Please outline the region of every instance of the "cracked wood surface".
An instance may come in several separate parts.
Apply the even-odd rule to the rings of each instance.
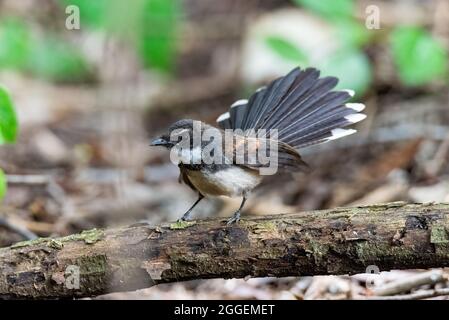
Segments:
[[[363,273],[369,265],[376,265],[381,270],[444,267],[449,265],[449,204],[418,204],[391,203],[377,205],[258,217],[244,217],[239,224],[227,226],[223,219],[212,219],[155,226],[139,224],[123,228],[104,230],[91,230],[63,238],[49,239],[45,238],[16,244],[10,247],[0,249],[0,297],[49,298],[56,297],[63,298],[92,296],[111,292],[140,289],[160,283],[209,278],[232,278],[278,276],[333,275]],[[79,289],[74,278],[79,270]]]

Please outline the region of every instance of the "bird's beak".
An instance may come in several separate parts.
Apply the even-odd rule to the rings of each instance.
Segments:
[[[163,138],[160,137],[155,139],[150,143],[150,146],[166,146],[168,145],[168,141],[167,141]]]

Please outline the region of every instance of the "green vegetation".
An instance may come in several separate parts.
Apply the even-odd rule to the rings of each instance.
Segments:
[[[308,59],[305,53],[293,44],[287,40],[277,36],[268,36],[265,40],[267,46],[269,47],[280,56],[285,59],[290,60],[297,62],[301,62],[305,63]]]
[[[178,22],[182,12],[179,0],[139,0],[128,2],[117,0],[60,0],[65,5],[75,5],[79,7],[80,11],[81,21],[91,27],[108,32],[126,41],[131,41],[134,48],[139,55],[145,67],[150,68],[166,73],[170,73],[174,67],[176,53]]]
[[[89,77],[89,67],[83,56],[79,50],[59,36],[50,32],[40,36],[32,32],[31,28],[21,20],[10,18],[0,24],[0,66],[1,68],[6,69],[19,70],[26,73],[52,81],[80,81]]]
[[[18,128],[18,124],[16,115],[14,110],[13,105],[8,93],[5,89],[0,86],[0,145],[7,143],[11,143],[15,142],[17,134]],[[4,173],[0,168],[0,199],[3,198],[6,192],[6,178]]]
[[[294,0],[295,3],[317,14],[331,19],[335,19],[341,17],[352,17],[354,10],[354,4],[353,0],[322,0],[318,1],[314,0]]]
[[[34,245],[42,244],[58,250],[62,249],[64,247],[64,243],[72,241],[83,241],[87,244],[93,244],[103,239],[105,235],[104,230],[93,228],[95,229],[85,230],[80,233],[58,238],[39,238],[31,240],[18,242],[14,244],[11,248],[22,248]]]
[[[93,1],[89,0],[61,0],[61,5],[64,6],[74,5],[78,7],[80,11],[81,21],[82,24],[86,24],[91,27],[101,28],[106,25],[108,4],[112,2],[111,0],[97,0]]]
[[[12,102],[6,89],[0,86],[0,145],[6,143],[11,143],[15,142],[17,134],[18,128],[18,124],[17,119]]]
[[[355,49],[347,48],[346,50],[342,50],[322,63],[321,67],[323,76],[337,76],[339,79],[338,88],[343,89],[349,88],[355,91],[359,95],[361,95],[367,91],[373,79],[372,70],[369,59],[362,51]]]
[[[342,43],[336,53],[325,58],[320,65],[315,66],[321,69],[323,75],[332,75],[338,77],[340,81],[337,88],[353,88],[359,96],[365,94],[373,80],[372,70],[373,66],[364,51],[365,46],[379,40],[385,40],[385,36],[374,38],[375,30],[369,30],[359,21],[355,17],[355,2],[351,0],[325,0],[321,1],[307,0],[292,0],[295,4],[310,12],[323,18],[331,24],[336,31],[335,37]],[[401,83],[406,86],[419,86],[426,85],[436,80],[447,79],[448,73],[448,63],[449,55],[447,51],[425,28],[417,26],[401,26],[387,32],[386,34],[389,41],[385,42],[389,48]],[[270,35],[265,40],[266,45],[283,59],[296,62],[301,66],[309,66],[310,57],[305,54],[301,47],[275,35]]]
[[[28,69],[34,74],[43,78],[55,81],[80,81],[87,78],[89,75],[89,68],[87,63],[81,53],[65,43],[55,36],[53,37],[49,36],[34,45],[33,53],[29,58],[29,62]]]
[[[180,220],[174,223],[170,224],[169,228],[172,230],[178,230],[187,228],[192,226],[196,224],[196,222],[194,221],[182,221]]]
[[[421,27],[400,27],[395,29],[392,33],[390,39],[393,58],[398,70],[400,80],[407,86],[415,86],[424,85],[435,79],[441,79],[448,76],[448,63],[449,55],[442,45],[435,40],[429,32]]]
[[[20,69],[26,66],[28,57],[31,50],[30,45],[30,33],[26,25],[18,20],[9,19],[7,20],[3,20],[0,24],[0,68],[15,68]]]
[[[142,25],[142,39],[139,43],[139,51],[147,67],[153,67],[162,71],[171,71],[174,66],[176,51],[177,22],[181,13],[181,8],[178,0],[146,0],[143,8]]]
[[[323,75],[336,76],[341,80],[337,86],[340,89],[350,88],[354,89],[358,96],[366,92],[372,80],[372,75],[371,66],[368,58],[361,47],[368,42],[370,37],[366,27],[354,18],[354,2],[351,0],[326,0],[322,1],[304,0],[294,0],[295,3],[309,11],[324,18],[332,24],[335,30],[335,37],[340,40],[341,45],[334,54],[323,58],[324,59],[314,66],[320,69]],[[265,39],[265,44],[284,59],[297,62],[300,66],[312,66],[307,62],[313,60],[305,54],[303,49],[285,39],[271,35]]]
[[[6,183],[6,179],[3,170],[0,169],[0,198],[1,200],[4,196],[6,192],[7,185]]]
[[[145,67],[168,74],[173,70],[176,59],[178,24],[179,19],[182,14],[180,0],[139,0],[128,2],[117,0],[60,0],[61,16],[65,15],[64,8],[69,5],[76,5],[80,8],[81,33],[90,29],[109,34],[122,42],[126,42],[133,48]],[[10,17],[0,22],[0,68],[16,70],[54,82],[77,82],[89,80],[92,76],[92,68],[81,51],[62,34],[51,31],[40,33],[33,31],[31,25],[18,18]],[[65,28],[60,30],[65,33]]]

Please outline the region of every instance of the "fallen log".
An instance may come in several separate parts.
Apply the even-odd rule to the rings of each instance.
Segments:
[[[227,226],[223,219],[212,219],[153,226],[143,223],[121,228],[105,230],[91,230],[62,238],[43,238],[18,243],[10,247],[0,249],[0,298],[64,298],[92,296],[112,292],[134,290],[161,283],[210,278],[235,278],[276,276],[336,275],[362,273],[370,266],[374,265],[381,270],[444,267],[449,265],[449,204],[406,204],[401,202],[376,205],[257,217],[243,217],[239,224]]]

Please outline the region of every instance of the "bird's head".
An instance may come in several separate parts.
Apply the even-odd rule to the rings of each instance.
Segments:
[[[150,146],[162,146],[170,149],[180,142],[182,138],[186,139],[188,137],[190,141],[193,141],[192,137],[197,133],[201,134],[202,130],[204,130],[204,124],[199,121],[197,121],[190,119],[183,119],[176,122],[169,126],[168,130],[163,134],[158,137],[151,142]]]

